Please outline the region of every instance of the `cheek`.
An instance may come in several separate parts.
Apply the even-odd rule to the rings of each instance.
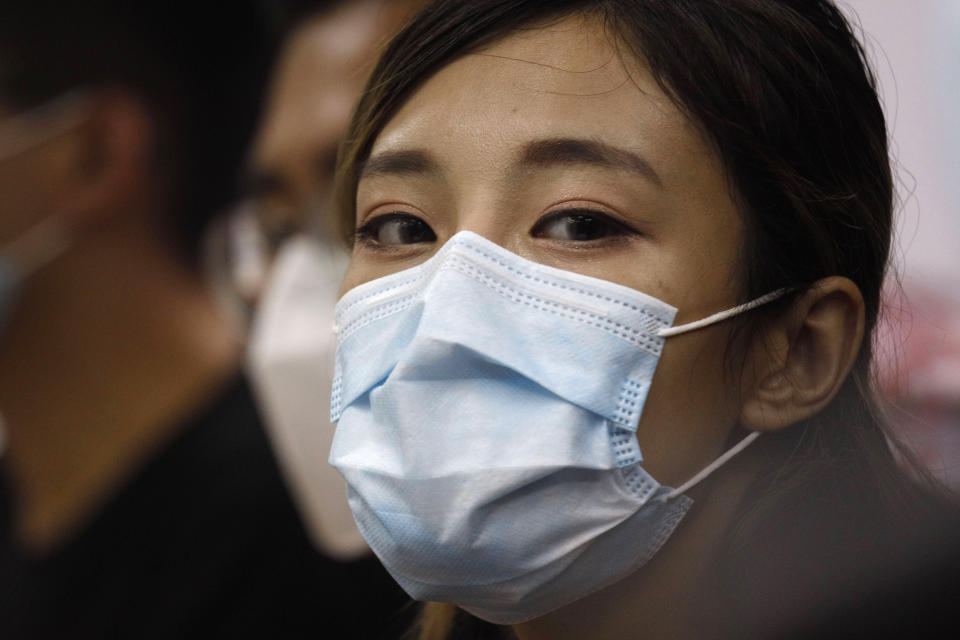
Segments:
[[[352,289],[365,283],[413,268],[428,260],[436,252],[436,247],[429,247],[425,249],[412,251],[408,253],[378,255],[373,251],[362,248],[359,241],[353,250],[347,271],[342,282],[338,298],[342,296]]]
[[[368,273],[369,269],[364,268],[364,265],[357,260],[356,255],[354,251],[354,257],[351,258],[348,268],[344,276],[338,295],[338,299],[355,287],[368,281],[374,278]]]
[[[724,327],[716,327],[668,339],[656,371],[638,428],[638,439],[644,458],[644,468],[663,484],[675,487],[685,481],[720,455],[739,414],[738,394],[725,367],[725,347],[728,336]]]

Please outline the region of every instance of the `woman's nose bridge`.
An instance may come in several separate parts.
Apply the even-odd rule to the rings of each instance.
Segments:
[[[521,239],[526,236],[519,216],[499,198],[488,196],[475,198],[468,202],[464,202],[457,213],[455,233],[467,230],[475,233],[515,253],[519,252]]]

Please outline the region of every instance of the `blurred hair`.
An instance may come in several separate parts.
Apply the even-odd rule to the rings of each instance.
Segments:
[[[937,511],[948,504],[898,470],[882,414],[872,390],[872,341],[890,249],[894,198],[885,121],[868,61],[851,25],[830,0],[816,0],[436,0],[402,31],[385,51],[358,106],[339,163],[338,205],[345,238],[353,227],[358,172],[379,133],[410,96],[440,68],[517,30],[574,14],[598,17],[622,52],[645,62],[663,89],[717,148],[744,223],[739,296],[743,302],[786,286],[794,293],[740,321],[728,354],[732,366],[740,363],[748,341],[761,336],[765,320],[779,313],[819,279],[836,275],[850,277],[864,295],[866,332],[853,369],[835,399],[818,416],[760,439],[754,447],[770,463],[755,480],[726,540],[728,552],[717,572],[723,586],[713,600],[748,608],[760,594],[775,607],[777,598],[789,600],[793,588],[799,603],[835,578],[846,587],[859,571],[897,546],[896,535],[917,513]],[[875,526],[860,558],[851,544]],[[909,453],[899,450],[907,466],[912,465]]]
[[[162,198],[162,224],[190,260],[195,262],[206,223],[234,200],[237,176],[249,137],[255,124],[274,46],[275,26],[279,5],[243,0],[222,4],[148,0],[129,2],[121,0],[89,0],[82,2],[57,2],[53,0],[16,0],[0,3],[0,100],[14,108],[29,108],[73,89],[119,88],[144,101],[155,127],[155,168]]]
[[[332,12],[336,9],[347,4],[348,0],[286,0],[281,18],[281,22],[284,32],[296,28],[299,24],[316,16]]]
[[[326,14],[331,14],[335,11],[349,4],[356,4],[359,0],[285,0],[282,15],[282,23],[285,30],[294,29],[305,21]],[[425,4],[425,0],[376,0],[385,8],[395,5],[412,10]]]

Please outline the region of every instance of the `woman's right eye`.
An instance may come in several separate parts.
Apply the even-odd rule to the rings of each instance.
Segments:
[[[421,219],[413,215],[399,212],[395,212],[377,216],[366,222],[355,231],[355,238],[360,241],[373,246],[388,246],[405,245],[432,242],[437,239],[435,234],[428,224]]]

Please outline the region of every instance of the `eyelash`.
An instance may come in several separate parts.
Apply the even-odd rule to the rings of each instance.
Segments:
[[[537,237],[538,230],[542,231],[552,223],[559,221],[565,218],[581,218],[591,220],[607,227],[607,229],[614,232],[599,238],[588,240],[568,240],[562,241],[570,244],[583,245],[589,243],[596,243],[613,240],[627,236],[640,235],[640,232],[611,215],[601,210],[584,207],[570,207],[554,210],[544,215],[534,224],[530,231],[532,237]]]
[[[378,215],[368,220],[353,232],[354,241],[361,243],[368,247],[383,250],[388,250],[404,246],[410,246],[400,243],[384,243],[377,239],[377,235],[384,225],[392,221],[413,222],[421,223],[436,240],[435,234],[428,224],[419,217],[413,214],[402,211],[395,211]]]
[[[354,240],[369,248],[379,250],[394,250],[436,240],[436,236],[431,227],[418,216],[402,211],[394,211],[375,216],[356,229],[353,234]],[[565,219],[581,218],[583,222],[587,220],[605,227],[605,231],[613,231],[596,238],[582,240],[572,239],[554,239],[554,241],[574,246],[594,245],[604,242],[616,241],[628,236],[642,235],[642,233],[603,211],[582,207],[569,207],[552,211],[539,218],[530,229],[531,237],[542,237],[550,225]],[[377,237],[385,225],[392,221],[398,221],[423,225],[431,237],[423,240],[408,243],[400,242],[383,242]]]

